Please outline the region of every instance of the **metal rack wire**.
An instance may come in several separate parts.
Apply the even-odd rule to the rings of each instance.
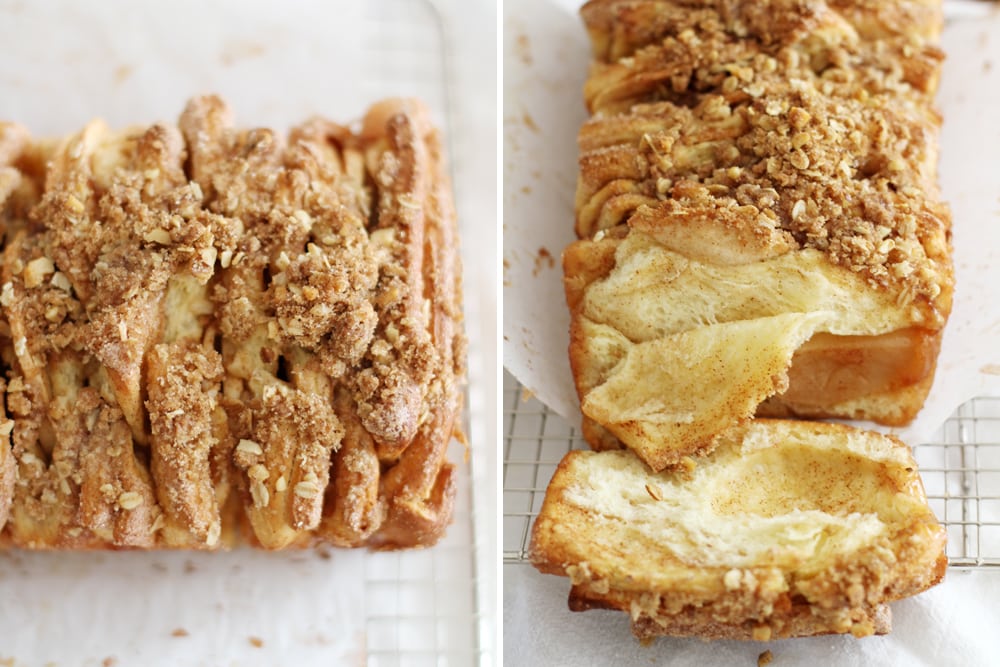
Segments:
[[[477,594],[477,571],[473,513],[468,508],[472,507],[472,494],[469,475],[459,475],[455,515],[443,541],[431,549],[420,551],[375,553],[367,555],[365,573],[367,667],[382,667],[393,665],[489,665],[489,649],[484,644],[481,623],[489,615],[481,611]],[[461,451],[451,451],[449,459],[460,462],[463,455]]]
[[[486,579],[490,577],[483,564],[492,560],[481,552],[482,523],[495,521],[495,511],[483,512],[486,489],[475,490],[472,478],[482,478],[481,460],[470,461],[464,446],[453,443],[447,459],[460,464],[453,520],[441,542],[429,550],[368,554],[365,567],[366,639],[366,667],[491,665],[494,657],[492,642],[495,623],[493,611],[484,603]],[[380,75],[365,80],[365,98],[416,94],[438,112],[448,140],[452,137],[447,39],[440,11],[433,0],[380,0],[365,7],[365,23],[360,27],[369,38],[364,56],[369,68]],[[478,366],[479,343],[472,339],[468,351],[470,376]],[[470,433],[470,408],[463,417],[464,432]],[[485,448],[472,454],[474,458],[489,456]],[[470,318],[475,304],[467,308]]]
[[[931,507],[948,532],[947,552],[950,566],[958,568],[1000,567],[1000,397],[979,397],[964,403],[946,422],[932,441],[914,446],[914,452]],[[503,486],[503,563],[527,563],[531,527],[543,500],[546,487],[558,463],[566,452],[587,447],[578,430],[531,396],[514,377],[505,371],[503,393],[504,443]]]

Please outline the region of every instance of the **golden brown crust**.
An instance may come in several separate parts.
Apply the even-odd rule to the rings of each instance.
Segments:
[[[940,581],[945,571],[944,530],[930,512],[910,450],[896,439],[839,425],[761,419],[721,434],[714,452],[690,465],[652,474],[631,452],[571,452],[559,463],[532,534],[532,562],[542,571],[572,578],[571,609],[610,608],[629,612],[640,637],[668,634],[764,639],[835,632],[862,635],[888,630],[883,611],[885,603],[918,593]]]
[[[860,636],[888,634],[891,630],[891,610],[887,604],[873,609],[856,609],[845,612],[827,614],[819,613],[807,605],[797,605],[792,603],[788,610],[772,615],[767,625],[760,624],[750,621],[739,624],[720,623],[713,618],[713,611],[710,606],[696,609],[688,609],[667,619],[654,619],[644,616],[632,622],[632,633],[642,642],[661,636],[696,636],[702,639],[727,639],[765,641],[796,637],[851,633]]]
[[[150,421],[150,471],[156,483],[157,500],[164,511],[163,539],[169,544],[177,540],[179,546],[190,543],[214,547],[221,535],[222,521],[219,504],[225,501],[228,480],[213,479],[213,449],[224,449],[229,439],[216,428],[226,422],[216,414],[223,410],[218,404],[218,390],[223,371],[220,355],[214,350],[206,350],[195,342],[156,344],[147,357],[149,383],[146,405]]]
[[[217,548],[231,543],[241,522],[250,542],[270,549],[327,540],[341,546],[420,546],[436,542],[451,517],[450,497],[435,482],[451,478],[444,454],[455,430],[464,373],[456,225],[439,137],[420,102],[389,99],[370,108],[358,132],[317,118],[291,130],[287,138],[267,129],[237,130],[227,106],[215,96],[192,99],[176,124],[112,132],[98,121],[57,145],[35,142],[19,127],[0,124],[0,208],[6,237],[2,270],[0,350],[7,375],[5,407],[13,422],[11,447],[0,450],[0,525],[15,545],[53,548],[152,547]],[[425,521],[408,532],[414,512]]]
[[[326,503],[330,510],[325,512],[318,530],[325,540],[336,546],[357,546],[363,544],[381,527],[386,515],[386,499],[379,493],[380,467],[374,439],[363,427],[352,399],[346,390],[338,390],[334,402],[335,410],[346,432],[340,448],[333,458],[332,480],[327,489]]]

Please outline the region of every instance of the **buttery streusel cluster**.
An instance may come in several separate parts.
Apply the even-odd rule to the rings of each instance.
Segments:
[[[438,135],[420,102],[393,99],[372,106],[357,129],[314,118],[284,136],[267,129],[236,130],[226,104],[212,96],[189,102],[178,123],[113,132],[98,121],[63,141],[33,141],[22,127],[0,123],[0,202],[5,235],[0,294],[5,444],[0,444],[0,519],[4,541],[27,548],[183,547],[209,549],[236,542],[239,534],[267,549],[324,541],[339,546],[407,547],[434,543],[449,520],[454,496],[453,466],[444,459],[460,411],[463,358],[455,218]]]
[[[643,205],[666,217],[680,211],[734,218],[734,224],[766,233],[778,229],[797,247],[819,248],[836,263],[864,275],[875,286],[888,286],[930,311],[947,312],[950,306],[950,218],[936,182],[938,116],[932,105],[943,55],[936,44],[941,10],[934,3],[917,1],[884,3],[859,1],[735,3],[718,0],[699,2],[614,1],[589,3],[582,11],[593,41],[596,60],[584,92],[593,117],[580,132],[581,173],[577,199],[577,231],[581,238],[626,222]]]

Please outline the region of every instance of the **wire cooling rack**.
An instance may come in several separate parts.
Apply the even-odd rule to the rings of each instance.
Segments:
[[[473,496],[468,474],[459,475],[454,519],[442,541],[429,550],[367,554],[365,571],[367,667],[383,667],[399,665],[457,666],[488,665],[491,653],[488,644],[490,617],[480,609],[479,577],[474,529]],[[456,446],[448,459],[461,462],[464,452]]]
[[[914,453],[931,507],[948,532],[947,552],[950,566],[961,568],[1000,567],[1000,398],[979,397],[963,404],[946,422],[932,441],[914,446]],[[569,450],[588,448],[578,430],[531,396],[514,377],[505,371],[503,391],[504,445],[503,486],[503,563],[526,563],[532,524],[540,509],[546,487],[560,460]]]
[[[447,458],[459,465],[454,519],[441,543],[425,551],[368,554],[365,574],[367,667],[414,666],[456,667],[469,665],[490,666],[494,659],[495,618],[489,602],[493,571],[487,571],[494,558],[485,552],[484,527],[495,525],[495,504],[491,512],[486,496],[495,492],[496,468],[482,467],[491,450],[485,441],[476,443],[470,458],[462,445],[453,444]],[[430,0],[378,0],[367,7],[363,30],[375,38],[367,44],[365,57],[381,76],[366,81],[366,95],[372,99],[415,92],[441,112],[448,139],[452,138],[447,40],[439,8]],[[471,392],[476,388],[480,343],[470,334],[468,355]],[[466,303],[467,319],[475,321],[477,304]],[[470,434],[470,408],[464,415],[464,432]],[[456,191],[461,222],[463,210],[461,192]],[[469,225],[462,228],[463,238],[473,239]],[[474,407],[481,402],[467,395],[467,405]],[[466,261],[467,271],[476,264]]]

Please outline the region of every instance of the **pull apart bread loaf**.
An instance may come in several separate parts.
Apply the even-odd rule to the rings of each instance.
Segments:
[[[581,128],[576,241],[564,253],[565,290],[571,313],[570,357],[584,416],[584,435],[596,452],[571,451],[559,465],[533,529],[532,560],[541,571],[571,577],[571,609],[610,608],[629,612],[636,636],[677,635],[758,640],[846,632],[859,636],[889,632],[889,603],[939,583],[946,567],[945,534],[929,507],[909,448],[893,438],[841,425],[774,419],[788,416],[864,418],[895,426],[912,420],[928,393],[953,290],[949,217],[936,183],[938,117],[932,104],[942,55],[934,44],[942,23],[940,2],[663,0],[591,0],[582,10],[596,56],[584,94],[593,117]]]
[[[634,633],[645,640],[658,635],[696,635],[704,638],[767,639],[850,632],[857,636],[888,632],[891,619],[887,603],[922,591],[940,581],[946,567],[944,530],[929,510],[909,447],[892,438],[835,424],[760,419],[721,433],[716,449],[692,469],[680,466],[655,474],[630,451],[571,452],[559,463],[533,531],[532,557],[539,570],[571,577],[570,607],[576,611],[602,607],[630,613]]]
[[[25,548],[219,548],[240,539],[270,549],[324,542],[339,546],[406,547],[433,544],[450,520],[454,495],[453,466],[444,459],[460,410],[464,363],[455,217],[438,134],[420,102],[393,99],[374,105],[355,129],[316,119],[294,128],[286,138],[267,129],[236,130],[227,106],[215,96],[191,100],[178,122],[116,132],[97,121],[63,141],[33,141],[21,126],[0,124],[0,202],[4,235],[0,296],[4,420],[0,426],[0,523],[3,542]]]
[[[736,2],[727,0],[593,0],[582,9],[596,55],[584,93],[592,116],[579,133],[580,173],[576,200],[578,241],[564,252],[565,289],[572,314],[570,358],[584,416],[584,436],[597,450],[626,446],[657,471],[711,445],[715,433],[751,415],[860,418],[894,426],[909,422],[920,408],[930,388],[953,289],[949,212],[940,198],[936,175],[939,117],[932,106],[942,54],[935,44],[942,22],[940,2],[859,0]]]

